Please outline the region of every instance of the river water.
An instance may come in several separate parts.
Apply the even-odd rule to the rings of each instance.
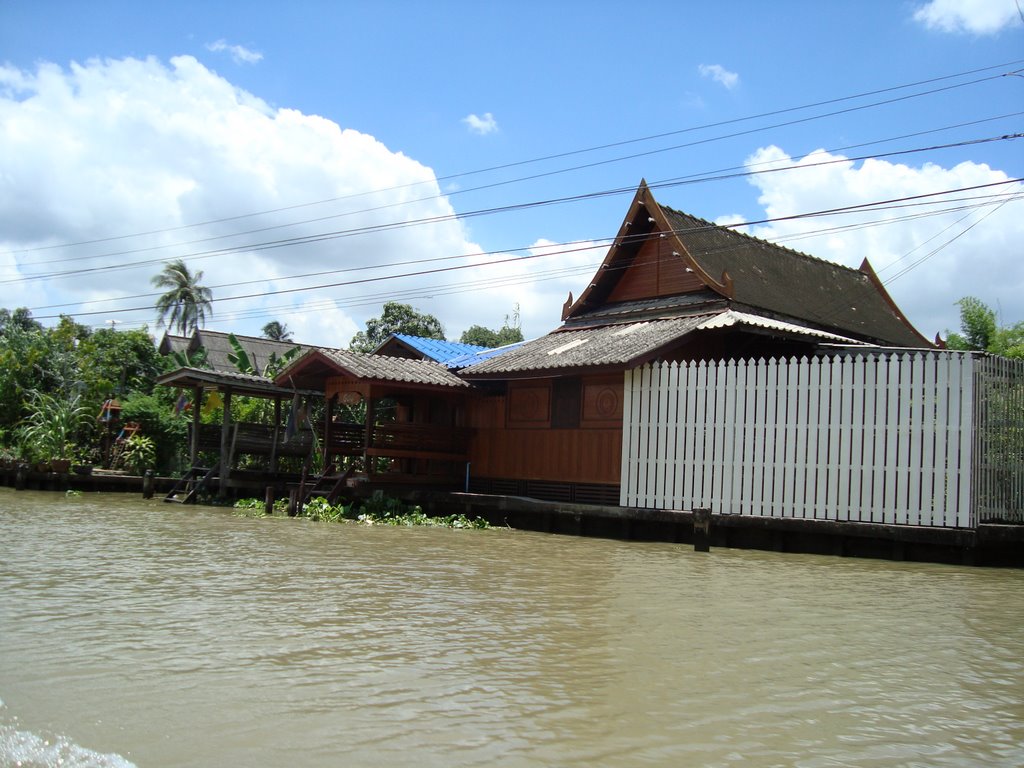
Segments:
[[[123,495],[64,496],[0,490],[0,766],[445,766],[1019,766],[1024,764],[1024,572],[717,549],[704,555],[682,545],[619,542],[503,530],[454,531],[238,518],[225,509],[185,507]]]

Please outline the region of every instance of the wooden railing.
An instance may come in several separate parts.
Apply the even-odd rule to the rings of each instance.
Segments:
[[[423,424],[386,424],[373,427],[371,444],[368,450],[368,455],[398,458],[429,458],[458,461],[465,460],[468,454],[469,430],[465,429]]]

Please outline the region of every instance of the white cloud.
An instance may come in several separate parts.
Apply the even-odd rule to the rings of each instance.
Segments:
[[[959,316],[955,301],[969,294],[1002,311],[1006,324],[1024,319],[1024,263],[1019,258],[1019,243],[1024,241],[1024,201],[1012,201],[998,209],[995,204],[969,211],[959,210],[927,216],[918,215],[942,207],[957,208],[960,204],[880,210],[864,214],[795,219],[754,228],[752,233],[815,256],[857,268],[866,256],[910,321],[927,337],[959,328]],[[814,166],[818,162],[844,158],[821,150],[795,160],[776,146],[760,148],[747,162],[752,168],[791,167],[801,170],[751,176],[767,219],[1005,181],[1009,176],[984,164],[964,162],[948,169],[932,164],[914,167],[877,160]],[[953,195],[959,198],[989,194],[1019,194],[1019,184]],[[879,221],[887,222],[879,226],[849,227]],[[822,232],[832,227],[847,227],[833,232]]]
[[[206,45],[207,49],[213,52],[229,52],[236,63],[240,64],[244,63],[251,64],[257,63],[263,59],[263,53],[250,50],[240,45],[232,45],[227,43],[223,38],[212,43]]]
[[[726,69],[720,65],[716,64],[710,65],[702,64],[697,67],[703,77],[711,79],[721,84],[727,89],[731,90],[738,86],[739,82],[739,75]]]
[[[491,113],[487,112],[481,118],[475,114],[471,114],[461,120],[466,124],[471,132],[481,135],[485,135],[498,131],[498,126],[497,122]]]
[[[64,312],[89,325],[100,326],[111,316],[122,319],[121,327],[153,323],[152,298],[128,298],[118,304],[80,305],[84,301],[145,295],[165,259],[185,257],[193,269],[202,269],[217,301],[207,327],[255,335],[272,318],[288,324],[300,342],[342,347],[392,297],[438,315],[451,335],[475,323],[498,326],[524,294],[533,295],[530,286],[493,287],[498,271],[479,269],[374,282],[355,282],[437,266],[433,264],[386,268],[380,265],[481,252],[452,217],[454,211],[429,168],[384,146],[373,137],[291,109],[276,109],[207,69],[193,57],[182,56],[165,63],[156,59],[91,61],[65,69],[46,63],[31,71],[0,67],[0,307],[30,306],[37,317]],[[109,266],[120,268],[19,282],[19,277]],[[316,291],[260,295],[305,286],[330,285]],[[404,221],[443,219],[427,226],[392,227]],[[306,237],[307,243],[270,248],[276,241]],[[132,313],[113,314],[113,307],[139,307]],[[223,299],[250,294],[257,295],[234,302]],[[298,280],[291,275],[326,273]]]
[[[913,18],[928,28],[948,32],[964,32],[976,35],[992,35],[1004,29],[1021,25],[1021,12],[1016,0],[931,0],[916,9]]]

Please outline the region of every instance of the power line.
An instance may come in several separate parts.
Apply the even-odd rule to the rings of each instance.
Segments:
[[[182,258],[189,260],[204,259],[244,252],[259,251],[300,245],[427,224],[442,223],[533,208],[577,202],[633,192],[634,187],[621,187],[613,189],[543,200],[475,210],[460,214],[455,213],[400,222],[393,222],[258,243],[253,243],[191,254]],[[776,173],[842,163],[858,162],[869,159],[879,159],[1021,138],[1024,134],[1003,135],[869,155],[836,158],[797,165],[789,165],[708,176],[651,182],[648,186],[652,189],[668,188],[699,183],[749,177],[762,174]],[[1,280],[0,284],[20,283],[34,280],[59,278],[101,272],[123,271],[162,262],[166,259],[155,259],[57,272],[39,273]],[[463,258],[468,256],[455,256],[423,261]],[[380,268],[370,266],[355,269]]]
[[[515,262],[519,263],[557,254],[563,255],[578,250],[587,250],[593,247],[589,245],[585,248],[568,249],[501,258],[481,263],[438,267],[430,269],[309,286],[260,292],[212,299],[212,303],[236,301],[348,286],[360,285],[398,279],[451,272],[478,267],[488,267]],[[1024,181],[1019,178],[1009,180],[885,200],[826,209],[799,214],[755,220],[729,225],[730,229],[776,222],[841,214],[884,210],[886,206],[898,206],[903,203],[956,193],[988,188]],[[75,313],[79,316],[89,316],[151,310],[150,305],[126,308]],[[53,319],[61,315],[44,315],[36,319]],[[636,238],[646,238],[646,235],[637,235]],[[715,228],[719,225],[708,225]]]
[[[474,175],[558,159],[715,128],[836,104],[936,83],[1023,64],[1023,59],[953,74],[777,110],[630,139],[439,177],[428,180],[378,189],[288,206],[143,232],[8,251],[12,254],[26,253],[95,244],[179,231],[351,199]],[[250,234],[368,212],[472,192],[597,166],[751,134],[899,102],[999,79],[1008,73],[997,74],[894,98],[709,138],[687,143],[575,166],[407,201],[329,216],[192,241],[188,244]]]

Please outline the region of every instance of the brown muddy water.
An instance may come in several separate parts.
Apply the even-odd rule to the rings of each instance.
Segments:
[[[394,528],[236,517],[224,509],[184,507],[122,495],[64,496],[0,490],[0,766],[445,766],[1019,766],[1024,764],[1024,572],[718,549],[702,555],[683,545],[611,541],[522,532]]]

